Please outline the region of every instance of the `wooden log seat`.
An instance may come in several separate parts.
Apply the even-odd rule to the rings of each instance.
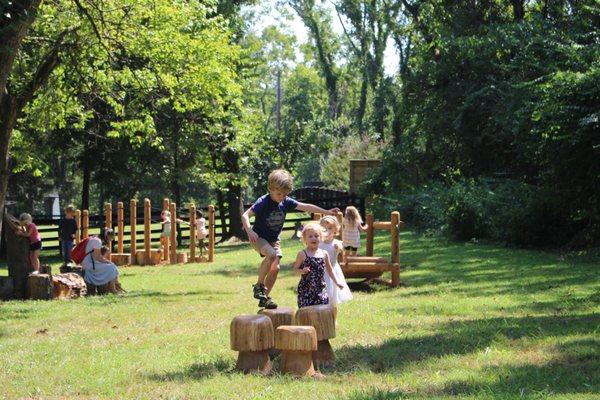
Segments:
[[[111,253],[110,258],[111,262],[118,266],[123,266],[130,265],[131,263],[131,254],[127,253]]]
[[[265,375],[270,373],[272,369],[271,361],[269,357],[268,350],[274,346],[274,335],[271,320],[269,317],[262,315],[241,315],[234,318],[230,325],[230,341],[231,349],[239,352],[236,365],[236,369],[245,372],[257,372]]]
[[[275,332],[275,347],[282,352],[281,365],[281,373],[291,374],[295,376],[306,376],[311,377],[315,375],[315,371],[312,356],[313,352],[317,349],[317,335],[314,326],[298,326],[280,325]]]
[[[28,294],[28,298],[35,300],[48,300],[52,299],[53,295],[53,291],[52,276],[48,274],[29,274],[27,282]]]
[[[295,319],[295,325],[304,326],[313,326],[316,331],[318,343],[317,344],[317,349],[313,354],[313,361],[317,368],[323,365],[331,365],[335,360],[335,356],[328,340],[335,337],[335,310],[333,306],[329,305],[315,305],[301,308],[296,312]]]
[[[295,310],[290,307],[279,307],[276,309],[261,309],[258,313],[266,316],[270,318],[275,331],[279,326],[286,325],[292,325],[294,321]],[[272,359],[279,355],[282,352],[276,348],[269,349],[269,353]]]

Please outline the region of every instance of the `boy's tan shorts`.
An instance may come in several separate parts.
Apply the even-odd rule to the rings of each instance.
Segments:
[[[259,237],[255,243],[252,243],[253,248],[263,257],[268,255],[277,256],[282,259],[282,253],[280,245],[280,241],[269,242],[264,239]]]

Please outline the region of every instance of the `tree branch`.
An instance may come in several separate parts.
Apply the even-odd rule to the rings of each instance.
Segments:
[[[18,109],[21,110],[33,97],[36,91],[46,83],[49,77],[59,63],[60,58],[59,54],[63,47],[64,43],[64,38],[70,33],[74,32],[80,27],[74,26],[61,32],[48,52],[40,63],[32,79],[18,95],[17,101]]]

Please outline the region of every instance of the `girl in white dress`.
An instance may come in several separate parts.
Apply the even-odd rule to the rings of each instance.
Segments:
[[[331,305],[337,305],[352,299],[352,295],[345,280],[343,273],[338,261],[338,256],[343,250],[341,241],[334,238],[339,229],[339,224],[336,218],[332,216],[325,216],[320,220],[320,224],[325,230],[323,236],[323,240],[319,243],[319,248],[327,251],[332,265],[332,270],[335,275],[335,279],[338,283],[342,284],[343,288],[338,287],[330,276],[326,269],[324,279],[326,283],[329,300]]]

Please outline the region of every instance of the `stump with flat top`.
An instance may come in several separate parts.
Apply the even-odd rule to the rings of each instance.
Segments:
[[[261,309],[258,313],[266,316],[270,318],[273,326],[274,332],[280,325],[292,325],[294,320],[295,310],[290,307],[279,307],[276,309]],[[278,356],[282,352],[276,348],[269,349],[269,353],[272,359]]]
[[[291,374],[297,376],[306,376],[310,377],[315,375],[315,371],[312,358],[313,351],[317,350],[317,335],[314,327],[310,326],[298,326],[280,325],[275,332],[275,347],[282,352],[281,365],[281,372]]]
[[[28,297],[33,300],[48,300],[52,299],[53,295],[53,289],[52,276],[48,274],[30,274],[27,281],[28,289]]]
[[[262,374],[267,374],[271,373],[272,365],[269,357],[268,350],[274,346],[274,334],[271,319],[263,315],[242,315],[234,318],[231,323],[230,328],[230,339],[231,349],[239,352],[236,368],[244,372],[258,372]]]
[[[316,366],[329,365],[335,361],[335,357],[328,339],[335,338],[335,310],[333,306],[329,305],[315,305],[301,308],[296,312],[295,319],[295,325],[306,326],[312,326],[315,328],[318,340],[317,349],[313,354],[313,361]]]

